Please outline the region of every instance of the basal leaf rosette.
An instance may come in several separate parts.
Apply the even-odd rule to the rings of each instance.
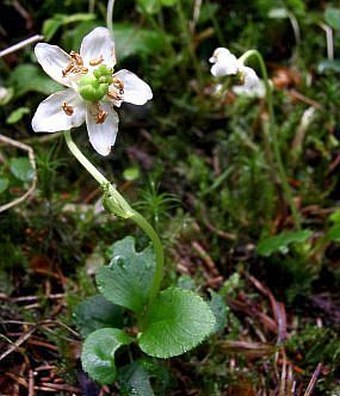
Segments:
[[[191,291],[173,287],[165,290],[160,293],[150,310],[147,323],[144,330],[138,337],[138,342],[141,349],[148,355],[160,358],[167,358],[183,354],[200,344],[203,340],[213,332],[216,321],[214,316],[208,304],[197,294]]]

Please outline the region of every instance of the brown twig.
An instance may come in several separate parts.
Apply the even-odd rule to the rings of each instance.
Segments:
[[[4,143],[20,149],[26,151],[28,154],[29,161],[33,170],[33,177],[31,185],[29,189],[23,195],[4,205],[0,205],[0,212],[5,211],[19,204],[25,200],[31,195],[32,195],[36,187],[37,179],[36,164],[35,157],[33,149],[29,146],[12,139],[0,134],[0,143],[2,142]]]
[[[317,380],[321,371],[322,365],[323,364],[319,363],[316,368],[313,374],[306,390],[304,394],[304,396],[309,396],[311,395],[314,388]]]
[[[192,246],[194,249],[199,255],[206,267],[210,274],[214,276],[214,277],[219,276],[219,272],[214,262],[211,257],[200,243],[196,241],[192,241]]]

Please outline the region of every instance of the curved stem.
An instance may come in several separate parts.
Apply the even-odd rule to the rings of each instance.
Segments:
[[[84,155],[79,149],[72,139],[70,131],[64,131],[64,136],[68,147],[72,153],[83,166],[93,177],[101,185],[108,183],[108,181],[101,173]]]
[[[266,99],[268,107],[269,117],[269,124],[271,132],[272,142],[272,146],[274,151],[274,155],[276,162],[277,168],[282,186],[284,196],[290,208],[292,216],[294,220],[295,225],[297,229],[301,229],[301,223],[300,216],[298,212],[295,204],[293,200],[293,196],[288,181],[281,155],[279,142],[275,120],[273,105],[272,88],[269,82],[268,75],[265,63],[261,54],[256,50],[249,50],[242,55],[239,60],[243,62],[250,57],[253,56],[257,59],[260,67],[264,82],[266,91]]]
[[[106,21],[107,26],[110,32],[112,37],[113,37],[113,21],[112,23],[113,17],[113,11],[115,0],[108,0],[107,8]]]
[[[104,193],[103,202],[106,209],[111,213],[115,214],[124,218],[133,220],[148,236],[152,242],[156,259],[156,268],[154,277],[149,294],[149,301],[148,308],[152,305],[160,289],[164,268],[164,252],[163,247],[157,233],[146,219],[139,213],[133,209],[131,207],[121,194],[116,190],[108,180],[83,154],[76,145],[72,139],[70,131],[65,131],[64,136],[69,149],[77,159],[84,167],[97,181],[103,189]]]

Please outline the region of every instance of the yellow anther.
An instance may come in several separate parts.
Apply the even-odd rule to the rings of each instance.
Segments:
[[[100,56],[89,61],[89,64],[92,66],[96,66],[100,64],[104,61],[104,59],[102,55],[100,55]]]

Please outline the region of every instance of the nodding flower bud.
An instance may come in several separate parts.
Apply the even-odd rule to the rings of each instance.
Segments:
[[[98,78],[94,75],[86,75],[79,80],[78,85],[79,89],[79,93],[83,99],[88,101],[95,102],[102,99],[108,92],[109,84],[110,84],[110,80],[109,76],[105,77],[105,76]]]

